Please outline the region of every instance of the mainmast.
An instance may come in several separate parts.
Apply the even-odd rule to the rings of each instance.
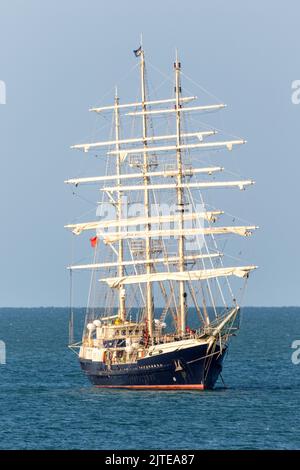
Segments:
[[[119,222],[119,232],[123,231],[121,222],[122,216],[122,193],[119,189],[121,185],[121,159],[119,137],[120,126],[119,113],[119,100],[117,92],[117,88],[116,90],[114,103],[115,107],[114,111],[115,123],[115,150],[118,152],[116,162],[117,184],[118,189],[117,196],[117,218]],[[125,321],[126,317],[125,292],[125,288],[121,285],[118,290],[119,292],[119,309],[118,313],[119,317],[122,321]],[[120,235],[120,239],[118,243],[118,276],[122,277],[124,274],[123,251],[123,240]]]
[[[184,226],[184,199],[183,176],[181,148],[181,127],[180,96],[181,92],[180,81],[180,71],[181,65],[178,59],[177,50],[176,53],[176,62],[174,63],[175,73],[175,92],[176,102],[175,106],[176,112],[176,144],[177,148],[176,152],[177,164],[177,209],[180,215],[178,225],[179,230],[182,234]],[[185,281],[179,281],[179,315],[177,328],[180,335],[185,334],[186,322],[186,302]],[[178,267],[180,272],[185,271],[184,248],[184,235],[179,235],[178,240],[178,252],[179,260]]]
[[[141,93],[142,109],[143,113],[142,118],[142,128],[143,146],[146,151],[148,142],[147,135],[147,116],[146,111],[147,107],[146,103],[145,70],[145,64],[144,51],[141,44],[140,60],[141,80]],[[149,171],[148,157],[148,153],[144,151],[143,154],[143,166],[144,198],[144,203],[145,217],[150,219],[149,192],[148,185],[150,179],[148,175]],[[153,336],[153,309],[152,286],[151,282],[146,282],[146,311],[148,334],[151,339]],[[151,237],[146,235],[145,244],[146,275],[150,275],[152,270],[150,261],[151,259]],[[145,231],[147,235],[151,230],[151,224],[145,224]]]

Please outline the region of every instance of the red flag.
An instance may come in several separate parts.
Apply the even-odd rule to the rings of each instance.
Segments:
[[[94,248],[96,247],[98,238],[97,236],[90,238],[91,247]]]

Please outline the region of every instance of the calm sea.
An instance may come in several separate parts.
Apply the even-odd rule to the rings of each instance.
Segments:
[[[223,376],[228,388],[224,388],[221,381],[213,392],[185,391],[164,392],[152,391],[109,391],[93,388],[81,372],[75,355],[67,349],[68,311],[64,309],[0,309],[0,339],[6,342],[7,356],[7,365],[0,365],[0,449],[245,449],[300,449],[300,365],[294,365],[291,360],[293,340],[300,339],[300,308],[244,308],[240,334],[232,342],[224,367]],[[80,329],[83,311],[77,310],[77,324]]]

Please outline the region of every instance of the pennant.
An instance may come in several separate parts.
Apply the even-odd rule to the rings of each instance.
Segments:
[[[91,247],[94,248],[97,246],[98,237],[96,236],[91,238],[90,239]]]
[[[139,57],[141,55],[142,51],[142,46],[139,47],[139,48],[133,51],[135,56],[135,57]]]

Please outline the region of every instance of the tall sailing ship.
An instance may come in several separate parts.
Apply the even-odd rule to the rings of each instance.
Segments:
[[[139,61],[140,77],[140,100],[126,104],[121,103],[116,89],[113,105],[91,108],[93,112],[106,115],[111,112],[113,133],[109,140],[72,145],[77,149],[89,152],[105,150],[106,173],[98,176],[72,178],[65,182],[70,185],[97,185],[102,196],[97,205],[96,220],[73,223],[65,226],[77,235],[88,231],[93,248],[93,263],[69,265],[70,274],[80,270],[92,270],[89,300],[82,340],[78,344],[71,339],[70,348],[77,352],[82,369],[94,385],[105,388],[154,389],[212,389],[221,373],[223,360],[227,350],[229,341],[239,328],[240,304],[233,292],[231,280],[239,277],[245,283],[254,265],[228,265],[225,254],[218,248],[217,239],[233,235],[248,236],[258,227],[251,225],[219,225],[219,218],[225,217],[225,212],[204,203],[203,192],[218,188],[244,188],[253,184],[253,180],[236,180],[226,181],[214,178],[225,169],[219,166],[201,165],[203,151],[231,150],[235,147],[245,144],[245,140],[215,140],[217,130],[213,129],[187,129],[187,116],[221,110],[225,104],[192,105],[197,96],[183,96],[181,84],[181,66],[177,54],[174,66],[174,95],[166,99],[149,100],[144,51],[142,46],[133,52]],[[121,135],[123,119],[134,120],[132,135]],[[154,133],[156,119],[166,123],[166,132]],[[70,323],[72,337],[73,313]]]

